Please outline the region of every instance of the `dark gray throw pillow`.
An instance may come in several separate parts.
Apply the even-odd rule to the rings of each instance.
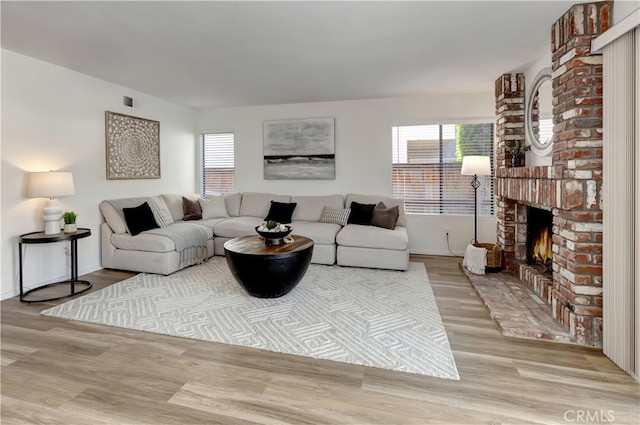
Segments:
[[[184,221],[193,220],[198,220],[202,219],[202,210],[200,205],[198,201],[194,201],[189,199],[185,197],[182,197],[183,203],[184,218],[183,219]]]
[[[155,220],[153,213],[148,203],[145,202],[139,206],[130,208],[123,208],[123,211],[126,223],[130,233],[134,236],[146,230],[154,229],[159,227]]]
[[[352,201],[350,206],[351,212],[348,218],[348,223],[351,224],[370,225],[374,210],[376,206],[375,204],[363,204],[353,201]]]
[[[373,216],[371,220],[371,225],[379,227],[394,230],[399,216],[399,206],[395,206],[388,209],[383,202],[379,202],[374,209]]]
[[[292,219],[292,215],[297,203],[285,203],[274,201],[272,199],[270,209],[266,218],[265,217],[265,221],[269,221],[272,220],[284,224],[291,223]]]

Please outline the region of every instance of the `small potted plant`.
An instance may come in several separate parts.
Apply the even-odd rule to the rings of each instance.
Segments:
[[[512,156],[512,167],[522,167],[522,159],[525,153],[531,149],[531,146],[526,144],[523,140],[522,142],[515,140],[513,144],[509,144],[503,143],[502,146],[504,147],[505,151],[509,152]]]
[[[64,212],[63,217],[65,225],[64,226],[64,232],[67,233],[73,233],[77,231],[77,225],[76,223],[77,213],[76,213],[72,211],[67,211],[69,212]]]
[[[270,221],[263,222],[260,226],[254,227],[258,234],[264,238],[265,245],[270,246],[275,245],[279,245],[285,243],[285,238],[292,232],[293,228],[290,226],[282,224],[273,220],[268,220]]]

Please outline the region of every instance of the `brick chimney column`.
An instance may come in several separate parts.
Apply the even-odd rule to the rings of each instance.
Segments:
[[[566,325],[579,344],[602,346],[602,219],[601,200],[602,166],[602,56],[591,56],[591,41],[609,28],[612,2],[599,2],[574,5],[551,27],[554,131],[553,142],[553,165],[561,174],[560,207],[554,210],[554,242],[552,307],[555,318]]]
[[[496,149],[496,168],[506,168],[511,167],[511,155],[502,146],[506,144],[510,145],[515,142],[524,143],[525,135],[525,99],[524,74],[503,74],[495,81],[496,115],[497,119],[495,134],[497,144]],[[516,212],[516,204],[513,200],[498,196],[496,206],[496,215],[498,219],[497,232],[497,243],[503,251],[503,267],[508,270],[514,271],[513,263],[515,252]]]

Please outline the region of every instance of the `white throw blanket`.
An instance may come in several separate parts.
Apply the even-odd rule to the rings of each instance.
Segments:
[[[481,275],[485,274],[486,260],[486,254],[487,250],[486,248],[476,247],[470,243],[466,249],[465,254],[462,265],[468,269],[472,273]]]
[[[207,245],[208,237],[206,229],[199,225],[194,223],[174,223],[164,228],[157,228],[146,231],[142,233],[156,234],[168,237],[174,242],[177,251],[180,255],[180,267],[185,267],[204,262],[207,258]]]

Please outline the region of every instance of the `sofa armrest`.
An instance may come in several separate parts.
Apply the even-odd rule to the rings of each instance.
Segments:
[[[106,222],[101,224],[100,230],[101,246],[101,264],[103,268],[115,268],[113,257],[115,252],[117,248],[111,243],[111,237],[114,233],[110,226]]]

